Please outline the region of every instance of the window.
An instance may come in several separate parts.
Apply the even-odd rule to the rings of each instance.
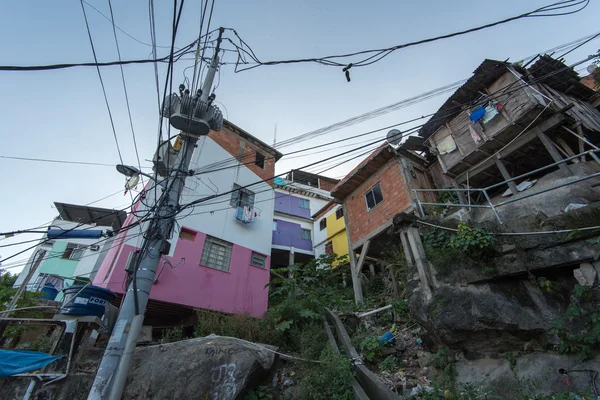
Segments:
[[[251,260],[250,264],[253,266],[257,267],[262,268],[264,269],[266,264],[266,256],[255,252],[252,252],[251,256]]]
[[[247,189],[241,187],[240,185],[234,184],[232,190],[236,190],[231,193],[230,205],[234,207],[244,207],[253,208],[254,204],[255,193]]]
[[[336,210],[336,219],[339,219],[343,217],[344,215],[343,207],[341,207]]]
[[[264,169],[265,165],[265,155],[262,154],[258,152],[256,152],[256,154],[255,165],[256,165],[261,168]]]
[[[207,235],[201,259],[201,265],[227,272],[229,271],[232,252],[232,244]]]
[[[319,224],[320,230],[324,230],[325,229],[327,225],[326,222],[326,218],[324,218],[320,220]]]
[[[333,247],[332,242],[327,242],[325,246],[325,253],[329,255],[332,255],[333,253]]]
[[[366,203],[367,205],[367,209],[370,210],[383,201],[383,198],[379,182],[377,185],[376,185],[370,190],[365,194]]]
[[[191,241],[195,241],[196,234],[197,233],[189,229],[183,228],[182,228],[179,234],[179,238],[183,240]]]
[[[84,247],[76,244],[70,243],[68,243],[66,248],[61,258],[66,259],[73,260],[77,261],[81,259],[85,251]]]
[[[301,239],[306,240],[311,240],[311,230],[302,228],[301,231]]]
[[[306,209],[310,209],[310,200],[308,199],[300,199],[299,207],[302,208]]]
[[[277,222],[275,219],[273,222],[273,231],[277,231]]]

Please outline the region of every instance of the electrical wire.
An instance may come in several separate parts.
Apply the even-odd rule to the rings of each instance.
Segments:
[[[522,14],[472,28],[434,37],[397,45],[387,48],[366,50],[343,54],[324,56],[326,57],[268,61],[264,62],[259,60],[255,53],[239,36],[235,30],[234,33],[240,41],[241,46],[237,46],[231,41],[232,44],[237,47],[240,52],[250,57],[255,64],[241,69],[236,65],[235,72],[239,72],[246,71],[261,66],[286,64],[309,63],[316,63],[328,66],[343,67],[347,70],[353,67],[361,67],[374,64],[395,51],[414,46],[454,37],[474,32],[515,21],[520,19],[534,17],[545,17],[569,15],[581,11],[587,7],[589,0],[562,0]],[[547,11],[553,11],[559,9],[574,8],[582,6],[574,10],[558,13],[547,13]],[[238,57],[238,64],[248,64],[240,53]],[[355,60],[351,60],[354,56],[368,56],[363,59]],[[248,49],[243,49],[244,44]],[[342,62],[335,60],[342,60]]]
[[[106,105],[108,112],[111,125],[119,157],[121,164],[124,164],[123,159],[118,141],[113,119],[112,114],[108,100],[105,87],[100,70],[99,66],[96,65],[98,75],[101,85]],[[83,0],[80,0],[80,2],[88,35],[95,63],[99,63],[98,62],[95,49],[87,17]]]
[[[141,170],[141,164],[137,144],[133,122],[131,114],[131,111],[128,94],[125,77],[124,74],[123,65],[119,65],[126,104],[132,135],[133,142],[139,169]],[[122,61],[120,49],[118,40],[116,32],[116,26],[114,20],[114,16],[112,6],[112,1],[108,0],[108,2],[110,13],[110,21],[112,25],[113,29],[113,33],[119,61],[120,62]],[[143,178],[142,183],[143,185]]]
[[[103,13],[97,8],[95,7],[91,4],[84,0],[83,1],[84,3],[95,11],[107,20],[113,24],[113,27],[117,29],[130,38],[135,41],[143,45],[151,47],[154,45],[147,43],[146,43],[134,37],[118,26],[114,24],[113,18],[110,18]],[[158,45],[155,47],[164,48],[170,48],[170,46],[158,46]]]

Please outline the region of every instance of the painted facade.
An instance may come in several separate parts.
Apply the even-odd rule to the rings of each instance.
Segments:
[[[261,318],[267,309],[269,275],[274,206],[273,186],[261,180],[274,176],[274,162],[281,154],[227,121],[222,130],[200,138],[192,158],[191,169],[200,173],[187,179],[180,203],[184,204],[209,195],[228,192],[239,186],[253,185],[238,192],[202,203],[182,215],[171,240],[170,253],[161,260],[157,279],[149,299],[196,308],[203,308],[230,313],[246,313]],[[130,253],[141,246],[138,229],[132,229],[121,234],[96,276],[94,284],[123,294],[123,284],[128,277],[124,269]],[[141,216],[162,190],[148,190],[143,204],[137,203],[137,214]],[[251,220],[240,220],[240,203],[250,211]],[[257,152],[265,157],[260,166],[248,162],[258,157]],[[133,223],[137,217],[130,215],[126,224]],[[141,230],[145,230],[146,225],[142,224]],[[231,168],[223,168],[224,163]]]
[[[315,257],[313,245],[315,243],[313,221],[312,215],[329,202],[331,198],[327,190],[320,189],[318,185],[330,183],[331,179],[297,170],[289,174],[286,179],[278,178],[275,182],[275,199],[272,238],[272,253],[276,266],[281,267],[292,263],[302,264]],[[299,178],[303,182],[296,182],[287,178]]]
[[[27,286],[27,290],[34,291],[40,291],[47,283],[51,283],[56,289],[60,290],[73,284],[90,281],[100,266],[106,254],[113,243],[112,239],[87,239],[72,238],[68,239],[53,239],[38,246],[19,275],[14,285],[18,287],[22,285],[31,268],[36,268]],[[79,230],[90,229],[106,231],[114,228],[110,226],[84,225],[80,223],[57,219],[52,222],[53,227],[66,230],[75,228]],[[60,300],[61,294],[56,298]]]
[[[325,254],[334,254],[338,256],[344,256],[348,255],[348,239],[346,229],[345,220],[343,214],[343,206],[339,204],[331,202],[314,216],[314,222],[315,242],[314,247],[315,257],[319,257]]]

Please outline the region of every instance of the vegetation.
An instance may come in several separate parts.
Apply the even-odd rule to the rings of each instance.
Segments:
[[[389,372],[394,372],[399,368],[401,364],[396,357],[391,356],[387,356],[379,365],[379,369],[382,371]]]
[[[246,394],[245,399],[246,400],[269,400],[273,398],[273,396],[269,387],[267,386],[261,385],[254,389],[252,389]]]
[[[183,339],[183,329],[180,327],[174,327],[166,329],[162,332],[162,342],[164,343],[168,343],[178,341]]]
[[[12,298],[13,298],[17,291],[13,286],[17,278],[16,274],[11,274],[0,269],[0,311],[6,310]],[[19,299],[16,305],[17,309],[36,306],[37,305],[41,294],[25,291]],[[35,329],[35,327],[17,326],[19,327],[10,326],[4,331],[3,338],[10,338],[18,342],[18,340],[24,331]],[[17,318],[42,318],[43,314],[41,311],[33,309],[34,310],[24,310],[16,311],[10,314],[10,317]]]
[[[589,360],[593,355],[593,351],[598,345],[600,338],[600,310],[598,310],[596,298],[594,291],[591,287],[577,285],[573,290],[571,296],[571,305],[566,312],[566,319],[555,321],[554,327],[555,333],[561,341],[558,347],[558,351],[562,353],[569,353],[578,354],[582,360]]]
[[[383,347],[380,342],[378,337],[374,336],[366,336],[361,342],[358,348],[362,355],[364,359],[370,362],[374,362],[382,355]]]

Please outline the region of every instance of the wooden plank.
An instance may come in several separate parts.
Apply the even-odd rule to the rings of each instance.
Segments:
[[[572,157],[576,155],[573,151],[564,140],[560,137],[556,136],[554,141],[558,144],[559,148],[563,148],[562,149],[566,155],[567,158]],[[578,163],[579,161],[578,159],[574,159],[572,160],[574,163]]]
[[[541,141],[544,146],[554,161],[554,162],[558,162],[563,160],[559,153],[554,146],[553,142],[550,139],[538,126],[532,130]],[[562,170],[570,174],[571,172],[569,168],[565,163],[562,163],[557,166]]]
[[[367,240],[362,247],[356,270],[356,275],[359,276],[362,270],[363,264],[364,266],[365,257],[366,257],[370,246],[371,240]]]
[[[511,179],[511,177],[503,162],[499,159],[496,156],[495,161],[496,165],[500,171],[504,179],[507,180]],[[514,195],[518,194],[518,190],[514,181],[509,181],[508,185],[513,195]]]
[[[351,268],[351,274],[355,299],[355,303],[362,303],[364,298],[363,296],[361,283],[360,281],[360,277],[355,275],[354,272],[356,269],[356,256],[352,246],[351,233],[346,203],[344,202],[342,206],[343,207],[344,221],[346,229],[348,243],[350,264]]]

